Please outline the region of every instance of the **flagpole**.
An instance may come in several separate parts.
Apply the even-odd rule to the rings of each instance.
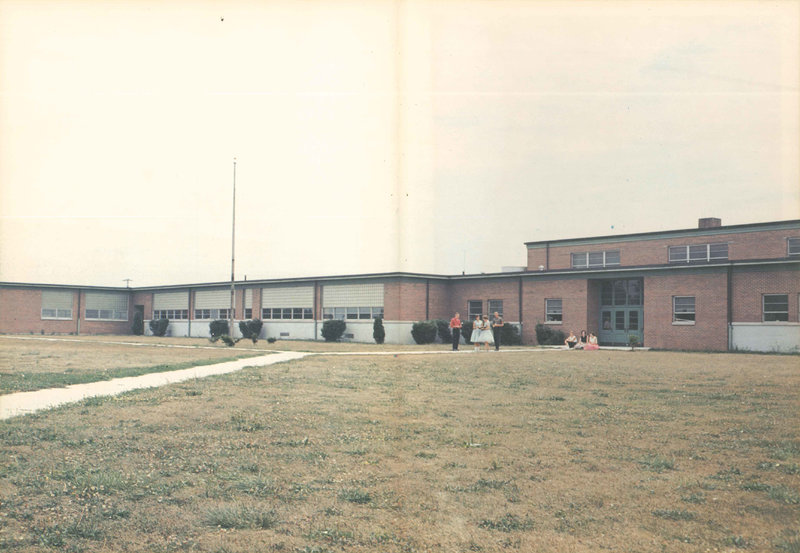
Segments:
[[[234,277],[235,273],[234,269],[235,265],[235,224],[236,202],[236,157],[233,160],[233,199],[232,222],[232,237],[231,260],[231,296],[229,318],[230,319],[229,328],[231,338],[235,336],[234,321],[235,299],[235,282]]]

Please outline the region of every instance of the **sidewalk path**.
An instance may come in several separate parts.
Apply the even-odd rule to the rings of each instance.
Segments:
[[[234,361],[167,372],[152,373],[134,377],[128,377],[89,383],[72,385],[62,388],[55,388],[26,392],[21,392],[0,396],[0,420],[58,406],[63,404],[75,402],[91,397],[113,395],[136,389],[156,387],[188,380],[238,371],[246,367],[263,366],[306,357],[307,353],[283,352],[258,357],[246,358]]]

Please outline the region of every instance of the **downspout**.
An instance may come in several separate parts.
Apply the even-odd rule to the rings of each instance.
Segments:
[[[318,311],[317,307],[318,303],[318,294],[322,294],[319,291],[318,282],[314,280],[313,310],[314,330],[314,340],[318,340]],[[262,299],[262,310],[263,308],[263,297]]]
[[[732,288],[733,272],[733,267],[730,263],[727,268],[727,276],[726,280],[727,292],[727,319],[728,341],[728,351],[733,350],[732,330],[733,308],[733,292]]]
[[[426,279],[426,289],[425,310],[425,320],[429,320],[429,279]]]
[[[76,291],[78,292],[77,315],[76,331],[76,335],[80,335],[81,317],[81,290],[79,289]]]
[[[188,337],[192,336],[191,332],[191,328],[193,316],[192,301],[192,291],[190,288],[187,292],[188,297],[187,298],[187,302],[188,312],[187,316],[188,322],[188,327],[187,331]]]
[[[545,270],[549,270],[549,242],[547,242],[546,245],[546,253],[545,266]]]
[[[522,338],[523,324],[523,290],[522,277],[518,277],[518,318],[520,330],[520,339]]]

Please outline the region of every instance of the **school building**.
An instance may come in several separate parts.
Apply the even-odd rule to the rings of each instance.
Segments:
[[[262,338],[320,340],[323,320],[335,318],[346,320],[345,340],[372,342],[373,317],[383,316],[387,343],[413,343],[410,331],[414,321],[450,318],[457,310],[466,322],[479,314],[501,313],[506,322],[519,326],[524,344],[536,344],[535,326],[540,323],[568,332],[586,330],[597,334],[600,345],[627,345],[633,336],[646,347],[688,350],[800,351],[800,220],[724,226],[718,218],[701,219],[697,228],[667,231],[527,242],[527,266],[514,271],[475,275],[439,275],[402,272],[235,282],[235,320],[263,319]],[[207,337],[211,320],[230,318],[230,282],[131,288],[10,283],[0,283],[0,333],[69,334],[132,334],[133,315],[139,311],[147,324],[151,319],[169,318],[169,336]]]

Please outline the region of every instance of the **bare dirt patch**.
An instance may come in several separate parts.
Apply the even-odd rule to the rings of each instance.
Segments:
[[[380,357],[323,356],[105,399],[0,423],[0,522],[0,546],[11,550],[160,551],[551,551],[798,551],[800,507],[800,450],[797,357],[600,351]]]

